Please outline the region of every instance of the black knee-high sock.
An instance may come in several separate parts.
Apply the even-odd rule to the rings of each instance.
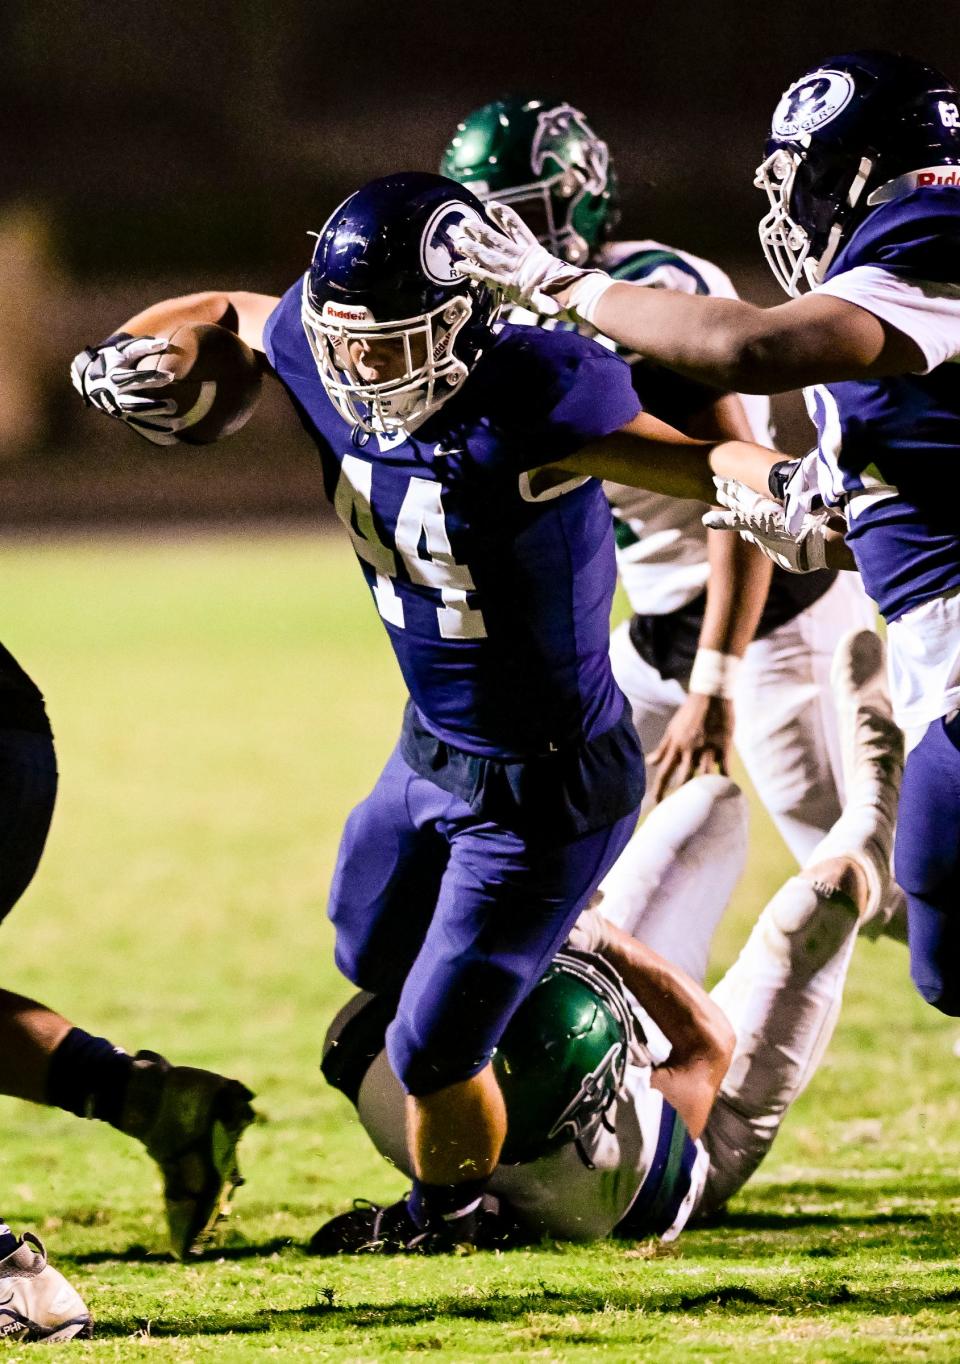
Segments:
[[[453,1185],[430,1184],[415,1178],[406,1204],[411,1218],[422,1231],[431,1226],[442,1226],[452,1235],[470,1241],[475,1233],[481,1199],[489,1180],[485,1177]]]
[[[49,1065],[46,1087],[46,1102],[85,1118],[97,1118],[118,1127],[124,1105],[133,1058],[105,1038],[94,1037],[79,1028],[73,1028],[53,1053]]]

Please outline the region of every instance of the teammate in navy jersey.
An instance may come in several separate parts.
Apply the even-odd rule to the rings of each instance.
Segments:
[[[143,1142],[161,1169],[172,1249],[181,1257],[194,1249],[212,1224],[237,1177],[234,1153],[239,1134],[252,1117],[246,1088],[211,1072],[172,1066],[156,1053],[142,1052],[133,1057],[105,1038],[95,1037],[38,1002],[0,988],[0,1092],[106,1122]],[[54,808],[58,779],[53,736],[41,691],[8,651],[0,645],[0,924],[31,883],[42,855]],[[91,1333],[91,1317],[80,1297],[47,1261],[44,1247],[30,1234],[18,1238],[0,1216],[0,1336],[17,1340],[63,1340]]]
[[[128,336],[163,338],[180,322],[221,322],[262,352],[294,403],[322,461],[326,490],[348,532],[410,693],[399,743],[373,791],[347,820],[329,902],[339,966],[353,982],[396,1002],[387,1040],[390,1064],[404,1087],[416,1182],[407,1208],[411,1240],[438,1250],[471,1237],[481,1193],[503,1143],[507,1117],[489,1059],[512,1013],[538,978],[631,834],[643,791],[643,760],[608,658],[608,624],[615,574],[610,514],[598,478],[648,466],[690,467],[691,490],[710,488],[703,446],[641,412],[625,363],[585,337],[507,326],[493,330],[496,302],[490,291],[459,276],[451,236],[466,220],[484,222],[483,206],[467,190],[439,176],[408,173],[371,182],[337,209],[319,235],[311,267],[282,297],[209,293],[155,305],[128,322],[120,335],[78,357],[74,381],[87,400],[161,442],[183,426],[176,383],[144,375],[108,358]],[[715,462],[756,447],[717,444]]]
[[[847,630],[870,626],[876,615],[857,575],[825,570],[799,577],[775,566],[737,538],[704,528],[705,505],[612,483],[605,489],[614,514],[618,575],[634,614],[611,635],[611,660],[615,678],[629,700],[649,773],[648,804],[663,794],[672,778],[707,770],[715,762],[726,773],[736,724],[736,747],[758,793],[798,863],[804,861],[838,817],[843,803],[840,748],[829,674],[835,647]],[[737,299],[732,281],[715,263],[655,240],[616,240],[618,179],[610,151],[583,113],[562,100],[519,95],[492,102],[464,116],[443,156],[440,170],[474,190],[482,200],[510,204],[543,245],[565,261],[606,271],[617,280],[704,296]],[[623,355],[644,410],[695,437],[745,436],[772,446],[768,397],[725,393],[659,366],[582,323],[580,330]],[[579,325],[517,306],[504,315],[509,321],[554,329]],[[888,909],[902,934],[902,894],[895,888]]]
[[[795,468],[773,470],[761,459],[740,473],[746,485],[786,500],[786,514],[774,501],[727,488],[734,511],[716,522],[744,529],[786,564],[801,571],[851,554],[888,623],[890,673],[896,717],[916,742],[906,765],[896,849],[897,876],[908,896],[912,975],[923,996],[945,1013],[960,1015],[960,540],[956,527],[960,405],[954,363],[960,356],[960,93],[941,73],[904,56],[861,51],[832,58],[791,84],[778,104],[758,181],[771,206],[759,229],[768,263],[794,301],[766,311],[744,303],[642,291],[552,259],[504,215],[505,234],[465,246],[474,273],[555,310],[568,307],[615,339],[690,377],[751,391],[772,392],[803,385],[819,437],[818,453]],[[846,546],[838,549],[830,517],[838,511],[846,518]]]

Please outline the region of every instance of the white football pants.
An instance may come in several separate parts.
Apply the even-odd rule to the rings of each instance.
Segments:
[[[836,718],[829,684],[830,666],[836,643],[852,628],[875,628],[876,614],[857,573],[843,572],[823,597],[790,621],[748,646],[737,679],[735,744],[754,787],[800,865],[840,815],[843,791]],[[679,681],[665,679],[636,653],[624,622],[611,637],[611,660],[616,680],[628,698],[644,754],[651,752],[659,743],[673,715],[685,699],[686,691]]]
[[[806,880],[794,876],[763,910],[736,962],[712,991],[712,998],[721,1006],[737,1033],[734,1056],[701,1138],[710,1156],[710,1170],[696,1216],[718,1210],[750,1178],[770,1148],[786,1112],[814,1075],[832,1036],[839,1014],[845,981],[857,935],[858,913],[846,897],[828,895]]]
[[[844,897],[828,897],[806,880],[793,876],[765,907],[737,960],[712,992],[737,1033],[734,1056],[702,1137],[712,1162],[696,1215],[718,1209],[748,1180],[769,1150],[787,1110],[811,1079],[834,1032],[856,936],[858,914]],[[747,843],[747,804],[741,792],[729,778],[708,776],[696,778],[667,797],[649,816],[602,883],[602,911],[620,927],[703,981],[712,937],[743,869]],[[661,1034],[649,1039],[655,1061],[664,1060],[670,1048]]]

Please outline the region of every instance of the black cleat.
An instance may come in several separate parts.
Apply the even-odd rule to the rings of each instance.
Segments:
[[[121,1127],[141,1141],[162,1172],[164,1202],[173,1253],[182,1259],[199,1252],[219,1218],[226,1215],[233,1190],[242,1182],[235,1153],[242,1134],[255,1117],[251,1092],[242,1083],[202,1069],[173,1065],[156,1053],[140,1052],[136,1054]]]
[[[311,1239],[308,1248],[310,1254],[328,1256],[343,1254],[452,1254],[466,1246],[478,1249],[498,1249],[524,1244],[525,1238],[508,1205],[493,1195],[485,1194],[476,1213],[467,1218],[458,1218],[454,1228],[442,1222],[422,1230],[411,1218],[405,1198],[385,1207],[360,1199],[355,1200],[352,1210],[337,1215],[321,1226]]]

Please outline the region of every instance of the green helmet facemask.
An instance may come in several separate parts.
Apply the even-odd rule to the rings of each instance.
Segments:
[[[492,1063],[504,1097],[508,1120],[508,1132],[501,1159],[505,1164],[534,1160],[579,1137],[607,1112],[623,1082],[630,1039],[639,1033],[616,972],[595,955],[563,949],[511,1019]]]
[[[574,264],[585,264],[609,235],[616,221],[616,181],[606,144],[593,133],[582,113],[567,103],[531,97],[514,97],[489,103],[465,116],[442,158],[440,173],[469,187],[481,199],[511,204],[545,246],[560,258]]]

